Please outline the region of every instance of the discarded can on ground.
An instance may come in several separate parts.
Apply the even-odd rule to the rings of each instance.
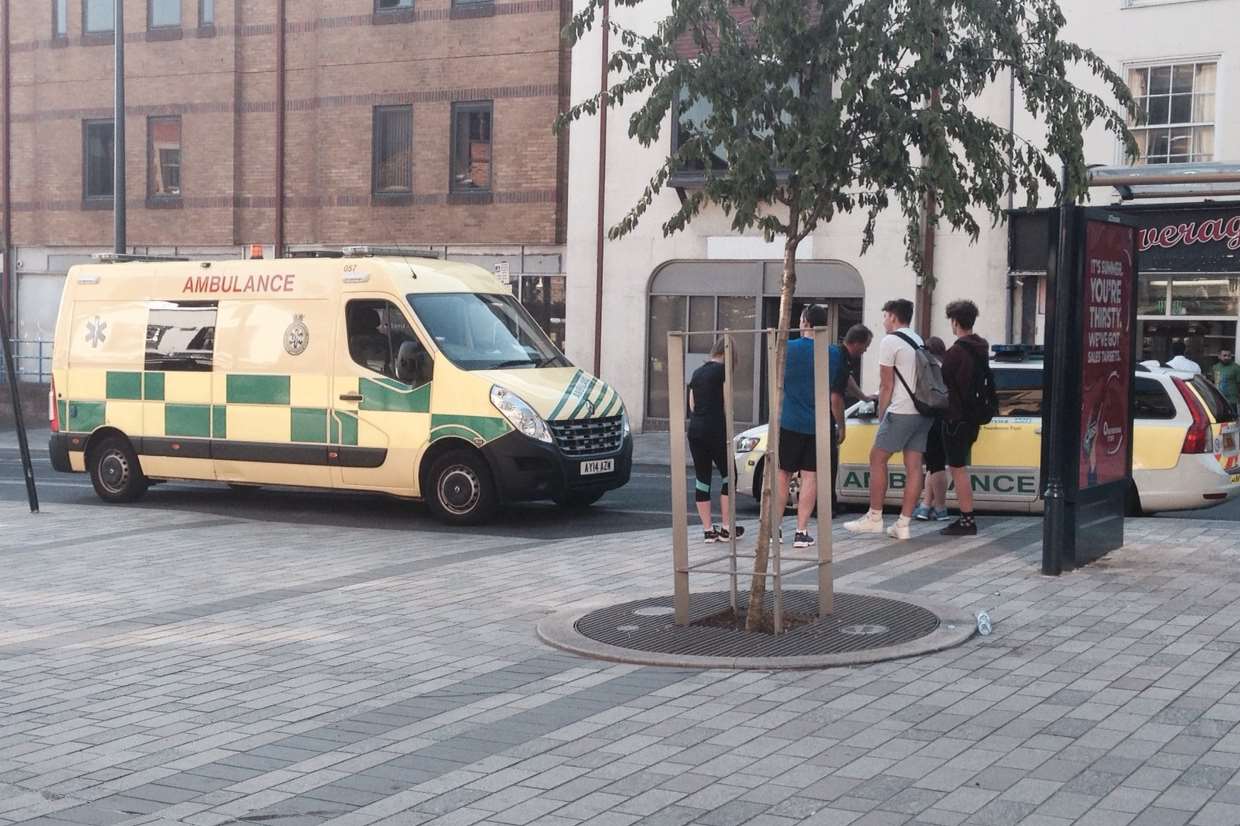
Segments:
[[[984,611],[979,611],[976,616],[978,633],[983,636],[989,635],[992,630],[992,625],[988,614]]]

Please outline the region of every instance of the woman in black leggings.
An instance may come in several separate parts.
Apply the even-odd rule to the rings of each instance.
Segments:
[[[721,337],[712,347],[711,358],[694,372],[689,384],[689,417],[688,432],[689,446],[695,469],[695,502],[703,526],[705,542],[727,541],[731,538],[727,527],[713,523],[711,512],[711,496],[713,469],[718,468],[721,478],[721,518],[725,523],[729,508],[729,494],[726,425],[724,406],[724,341]],[[745,532],[739,525],[736,530],[738,539]]]

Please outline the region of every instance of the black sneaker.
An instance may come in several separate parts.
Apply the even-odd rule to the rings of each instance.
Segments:
[[[729,530],[725,527],[721,526],[716,526],[714,529],[717,535],[718,541],[728,542],[731,538]],[[736,534],[737,540],[745,535],[745,527],[737,525],[736,528]]]
[[[942,535],[949,536],[973,536],[977,535],[977,528],[976,523],[971,517],[967,520],[963,517],[956,520],[943,529],[938,532]]]
[[[808,532],[796,531],[794,537],[793,548],[804,548],[813,546],[816,543],[814,539]]]
[[[704,530],[704,543],[709,544],[715,543],[719,538],[718,531],[712,527],[711,529]]]

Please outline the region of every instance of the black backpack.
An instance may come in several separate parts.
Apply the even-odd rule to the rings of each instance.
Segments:
[[[969,352],[974,360],[971,386],[962,398],[962,411],[964,419],[978,426],[989,424],[999,411],[998,397],[993,374],[987,358],[979,354],[970,347]]]

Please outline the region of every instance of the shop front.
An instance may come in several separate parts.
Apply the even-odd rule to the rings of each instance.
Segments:
[[[648,290],[645,429],[666,429],[669,412],[667,377],[667,334],[673,331],[700,332],[686,337],[685,379],[709,357],[716,330],[749,331],[777,327],[782,261],[683,260],[667,262],[653,272]],[[858,270],[841,261],[802,261],[797,263],[797,295],[793,307],[793,327],[806,304],[822,304],[828,308],[831,340],[839,340],[851,325],[862,321],[864,287]],[[765,341],[761,337],[748,335],[736,337],[736,415],[739,429],[767,420]]]
[[[1138,359],[1164,363],[1172,357],[1172,344],[1183,341],[1188,355],[1209,375],[1221,350],[1235,351],[1240,310],[1240,202],[1200,202],[1195,204],[1124,207],[1121,211],[1139,224],[1139,275],[1137,287]],[[1010,225],[1009,275],[1013,296],[1013,309],[1023,341],[1040,342],[1045,301],[1046,246],[1049,235],[1049,213],[1042,211],[1012,213]]]

